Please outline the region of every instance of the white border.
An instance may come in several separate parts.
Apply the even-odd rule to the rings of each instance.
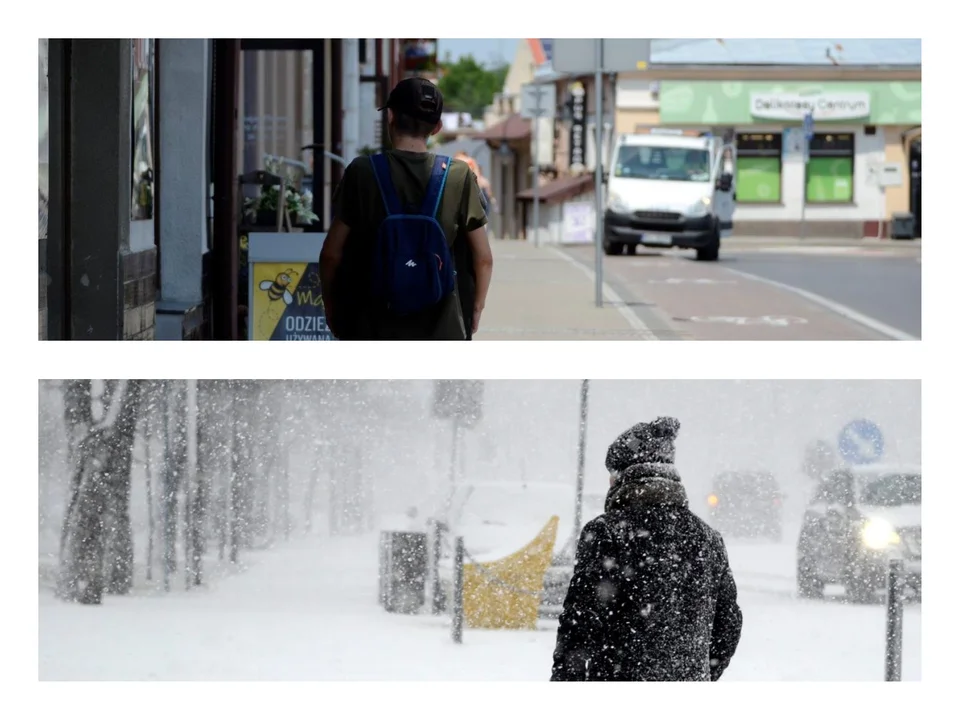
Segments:
[[[520,717],[591,717],[607,712],[725,718],[891,717],[942,717],[947,684],[954,684],[958,614],[947,586],[955,586],[955,538],[947,535],[957,508],[956,460],[944,452],[957,441],[946,435],[957,427],[952,392],[956,354],[951,349],[956,324],[955,279],[958,241],[947,219],[956,204],[950,153],[927,153],[927,254],[924,282],[924,343],[628,343],[500,343],[420,347],[396,345],[389,353],[344,343],[307,344],[308,350],[281,353],[266,343],[239,348],[212,343],[36,344],[35,314],[8,311],[6,387],[8,519],[2,526],[9,565],[3,594],[5,616],[10,620],[3,658],[9,708],[29,707],[28,715],[84,717],[251,717],[334,716],[367,717],[417,717],[436,712],[459,718]],[[31,483],[36,471],[34,447],[34,367],[39,377],[354,377],[719,378],[923,378],[926,458],[931,481],[926,513],[928,521],[927,591],[924,609],[923,691],[919,685],[738,683],[696,688],[549,687],[544,684],[352,684],[113,684],[37,684],[36,607],[31,589],[35,575],[32,514],[14,509],[33,507]],[[32,187],[14,169],[32,167],[34,78],[25,61],[32,60],[34,36],[153,36],[199,37],[223,35],[283,36],[302,27],[315,34],[350,35],[360,28],[372,35],[412,34],[461,35],[466,31],[493,37],[501,33],[608,36],[626,25],[616,20],[642,12],[635,6],[610,6],[595,13],[545,13],[540,5],[490,0],[479,5],[447,6],[416,12],[406,6],[368,0],[363,8],[290,0],[272,23],[259,1],[239,0],[228,5],[170,0],[161,8],[131,13],[129,3],[49,1],[38,5],[25,4],[9,17],[11,36],[4,39],[3,86],[14,107],[28,108],[4,116],[8,172],[0,179],[7,196],[4,231],[9,293],[18,301],[17,282],[31,283],[36,256],[32,240]],[[921,26],[933,3],[913,2],[910,13],[865,13],[857,5],[809,0],[784,23],[770,25],[770,3],[738,2],[721,15],[707,2],[686,3],[682,32],[695,37],[769,34],[774,28],[808,37],[822,34],[824,16],[836,35],[925,35],[926,85],[946,88],[953,65],[948,24],[931,22],[929,34]],[[929,92],[923,102],[929,141],[949,138],[956,102],[951,93]],[[644,32],[669,36],[677,32],[675,7],[642,7]]]

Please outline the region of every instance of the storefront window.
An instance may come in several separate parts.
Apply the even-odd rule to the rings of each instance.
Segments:
[[[737,203],[781,203],[782,141],[782,135],[778,133],[738,133],[736,138],[737,150],[736,176]]]
[[[154,136],[152,127],[153,113],[155,105],[155,91],[153,79],[154,61],[154,39],[133,39],[132,66],[133,88],[133,147],[132,190],[131,215],[133,220],[148,220],[153,218],[154,208]]]
[[[854,145],[854,133],[816,133],[810,144],[810,155],[806,176],[806,202],[811,203],[849,203],[853,201]]]
[[[238,166],[242,173],[264,169],[267,156],[281,157],[300,167],[305,175],[312,175],[313,155],[312,151],[302,151],[301,147],[314,142],[313,121],[313,59],[311,51],[291,50],[245,50],[242,55],[240,99],[242,134]]]

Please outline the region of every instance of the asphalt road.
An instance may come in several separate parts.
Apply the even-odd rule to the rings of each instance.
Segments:
[[[636,256],[604,257],[604,281],[647,328],[662,340],[907,340],[920,338],[921,269],[919,250],[878,248],[732,247],[722,250],[719,263],[697,263],[690,252],[640,250]],[[563,247],[562,252],[584,267],[594,267],[594,248],[587,246]]]
[[[807,291],[841,304],[919,339],[921,335],[921,265],[916,257],[892,255],[879,252],[853,256],[840,254],[828,255],[796,254],[735,251],[721,260],[721,265]]]

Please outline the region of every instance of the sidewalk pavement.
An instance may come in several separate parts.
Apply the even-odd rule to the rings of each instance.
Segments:
[[[602,309],[595,306],[595,279],[593,273],[549,246],[534,247],[531,243],[521,240],[499,240],[491,240],[494,258],[493,280],[475,340],[654,340],[658,339],[623,302],[607,287]]]
[[[753,247],[814,247],[818,246],[835,247],[857,247],[901,249],[921,249],[921,239],[905,240],[893,240],[885,238],[864,238],[860,239],[811,237],[805,238],[795,237],[735,236],[722,239],[722,247],[730,249]]]

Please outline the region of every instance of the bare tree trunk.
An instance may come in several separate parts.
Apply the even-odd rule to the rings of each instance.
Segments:
[[[212,413],[213,393],[209,381],[197,381],[197,393],[196,397],[197,409],[197,460],[193,518],[194,520],[191,541],[193,556],[193,584],[200,587],[203,580],[203,558],[206,551],[206,531],[208,500],[210,494],[211,474],[214,470],[213,451],[211,440],[211,425],[214,420]]]
[[[152,453],[153,427],[153,413],[152,408],[148,407],[144,420],[145,468],[148,523],[148,534],[146,560],[146,579],[152,582],[153,576],[154,542],[155,526]]]
[[[108,535],[107,558],[107,591],[113,594],[127,594],[133,588],[134,552],[130,512],[130,495],[133,452],[142,394],[142,381],[132,380],[126,383],[126,389],[122,399],[123,403],[114,428],[107,478],[108,498],[112,522],[111,531]],[[118,388],[115,392],[124,392]]]
[[[290,508],[291,495],[290,478],[290,454],[291,450],[288,443],[282,450],[282,462],[280,482],[278,486],[279,492],[278,503],[280,523],[285,541],[289,541],[292,530],[292,522]]]
[[[105,410],[103,419],[89,430],[84,438],[74,446],[77,463],[72,482],[71,501],[64,522],[57,594],[65,600],[87,604],[100,604],[109,578],[106,573],[107,535],[106,519],[119,520],[115,498],[122,493],[123,481],[121,477],[125,470],[129,484],[129,443],[125,451],[124,437],[129,440],[129,431],[121,431],[123,425],[120,421],[129,415],[127,385],[124,380],[106,384],[113,392],[105,392],[104,402]],[[74,406],[81,416],[92,417],[89,408],[84,409],[82,401],[77,397]],[[82,385],[77,390],[82,395]]]
[[[179,495],[185,464],[185,431],[182,413],[183,404],[181,396],[180,381],[167,381],[166,399],[168,404],[167,419],[167,437],[163,495],[162,499],[164,544],[164,588],[169,591],[172,578],[177,570],[176,544],[179,509]]]
[[[70,380],[64,382],[64,418],[67,431],[68,455],[68,461],[73,469],[77,468],[79,464],[79,447],[93,422],[92,413],[91,380]]]
[[[232,417],[231,456],[231,468],[229,490],[229,509],[230,523],[229,556],[230,562],[236,564],[239,559],[239,549],[243,535],[242,528],[244,521],[242,502],[243,482],[242,475],[243,459],[241,455],[242,444],[241,433],[242,424],[241,419],[242,410],[239,395],[239,383],[231,383],[233,393],[231,401]]]

